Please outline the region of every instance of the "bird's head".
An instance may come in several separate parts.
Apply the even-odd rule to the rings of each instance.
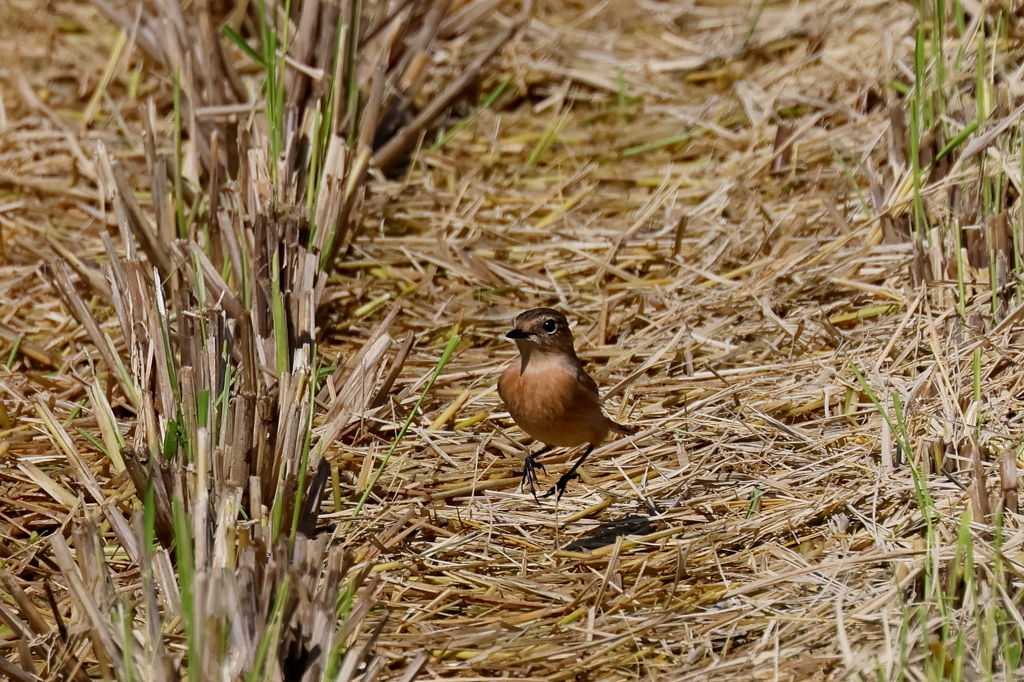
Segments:
[[[516,317],[513,329],[505,335],[516,342],[521,354],[525,357],[534,352],[545,354],[568,353],[575,356],[572,333],[567,319],[561,312],[548,308],[538,308],[521,313]]]

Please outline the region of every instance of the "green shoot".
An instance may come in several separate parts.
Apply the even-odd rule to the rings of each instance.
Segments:
[[[353,518],[359,515],[376,483],[383,474],[393,454],[404,438],[413,420],[417,415],[422,404],[437,378],[451,358],[461,339],[459,335],[453,335],[446,346],[432,374],[420,394],[413,408],[410,412],[370,482],[362,494],[351,515]]]
[[[504,93],[512,82],[512,77],[505,77],[491,92],[483,102],[466,117],[459,121],[447,132],[431,146],[432,151],[442,148],[456,136],[474,120],[478,114],[492,106]]]

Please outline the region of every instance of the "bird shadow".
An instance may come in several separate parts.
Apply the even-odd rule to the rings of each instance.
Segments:
[[[614,544],[617,537],[631,535],[646,535],[654,532],[655,528],[650,518],[642,516],[634,516],[606,522],[597,525],[591,533],[575,540],[563,548],[567,550],[593,550]]]

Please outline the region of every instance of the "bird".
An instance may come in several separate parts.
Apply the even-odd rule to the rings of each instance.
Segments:
[[[588,449],[543,497],[547,497],[557,492],[557,500],[563,495],[569,482],[578,477],[577,471],[595,447],[602,443],[611,431],[628,434],[634,429],[611,420],[603,411],[597,383],[585,370],[575,351],[572,332],[567,319],[562,313],[550,308],[537,308],[520,313],[514,320],[514,328],[505,335],[516,343],[520,356],[501,375],[498,382],[499,395],[515,423],[530,436],[545,445],[541,450],[527,456],[524,463],[523,481],[537,500],[536,485],[536,470],[547,472],[538,457],[556,447],[574,447],[586,444]]]

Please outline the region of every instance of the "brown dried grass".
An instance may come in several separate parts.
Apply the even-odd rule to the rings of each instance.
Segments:
[[[938,561],[953,557],[961,513],[973,508],[976,551],[992,560],[991,510],[1015,496],[1015,475],[1020,315],[982,332],[957,324],[950,283],[913,277],[914,246],[886,231],[903,212],[888,112],[903,106],[886,85],[911,63],[914,16],[909,5],[863,0],[768,4],[749,33],[759,2],[641,3],[608,0],[588,9],[541,2],[526,30],[503,51],[496,74],[510,74],[514,87],[440,150],[424,144],[398,180],[372,175],[360,233],[328,284],[319,315],[322,353],[344,364],[360,349],[394,301],[402,305],[391,331],[416,341],[384,407],[325,452],[341,479],[321,519],[346,520],[452,333],[464,339],[354,525],[340,539],[358,566],[372,567],[390,616],[373,646],[395,672],[426,649],[423,674],[470,679],[840,679],[853,672],[900,674],[900,628],[912,628],[903,605],[921,596],[926,531],[906,457],[925,469],[938,514]],[[95,485],[100,497],[128,511],[133,488],[85,438],[99,436],[97,419],[84,400],[97,355],[42,273],[57,247],[81,261],[76,280],[106,332],[116,338],[119,325],[100,289],[83,280],[104,257],[93,151],[103,141],[142,189],[144,97],[158,98],[157,135],[167,141],[169,83],[129,48],[111,76],[93,121],[79,116],[100,80],[118,33],[88,4],[14,2],[0,11],[0,348],[13,359],[0,374],[0,441],[7,610],[51,633],[48,589],[59,612],[82,628],[42,536],[71,534]],[[571,312],[580,354],[609,395],[608,410],[640,432],[598,449],[560,504],[538,504],[517,488],[525,444],[493,393],[496,375],[515,352],[500,336],[517,310],[544,304]],[[850,368],[855,363],[883,403],[901,395],[916,452],[899,452],[893,435]],[[1021,534],[1015,509],[1003,511],[1006,608],[1018,612]],[[974,348],[980,348],[986,427],[979,438],[968,429]],[[54,676],[70,655],[89,659],[89,674],[103,670],[83,643],[76,652],[49,647],[44,671]],[[845,160],[865,190],[889,188],[866,215],[836,156]],[[83,458],[77,466],[54,446],[45,419],[52,413]],[[0,648],[6,659],[42,663],[12,627]],[[949,654],[922,646],[915,630],[907,666],[913,672]],[[455,69],[473,37],[452,39],[440,61]],[[134,562],[119,554],[114,580],[124,586],[139,580]],[[990,303],[980,288],[969,311],[980,316]],[[119,546],[114,531],[103,528],[107,548]],[[117,410],[122,429],[133,428],[129,413]],[[569,458],[554,456],[553,476]]]

